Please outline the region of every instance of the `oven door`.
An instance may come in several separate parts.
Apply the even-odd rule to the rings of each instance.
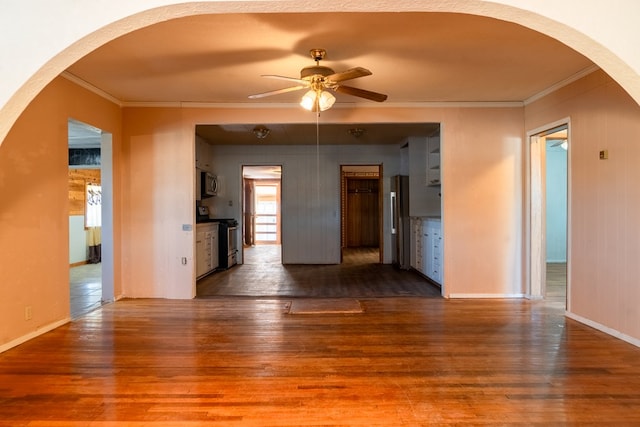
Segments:
[[[236,236],[237,232],[236,234],[237,227],[233,226],[234,227],[228,227],[228,246],[227,250],[229,255],[235,254],[237,251]]]

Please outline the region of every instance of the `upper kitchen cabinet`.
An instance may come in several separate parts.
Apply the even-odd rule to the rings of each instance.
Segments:
[[[440,149],[441,143],[439,127],[429,135],[417,137],[411,137],[407,138],[409,153],[409,169],[410,183],[409,187],[410,197],[410,201],[409,208],[411,217],[439,217],[441,213],[440,158]]]
[[[212,172],[213,165],[212,158],[213,158],[212,147],[207,141],[197,135],[196,136],[196,140],[195,155],[196,163],[195,167],[205,171]]]
[[[427,138],[427,145],[426,168],[427,172],[426,176],[427,180],[426,184],[429,186],[441,186],[440,159],[440,137],[439,136],[432,136]]]

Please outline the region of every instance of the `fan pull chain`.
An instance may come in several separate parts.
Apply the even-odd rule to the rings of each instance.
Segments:
[[[319,148],[320,140],[319,127],[320,111],[318,108],[316,119],[316,204],[319,209],[320,205],[320,152]]]

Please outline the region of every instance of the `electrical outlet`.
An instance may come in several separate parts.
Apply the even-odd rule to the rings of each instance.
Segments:
[[[186,257],[182,257],[182,265],[187,265],[187,259]]]
[[[25,315],[25,320],[31,320],[32,318],[32,307],[30,306],[26,306],[25,308],[24,317]]]

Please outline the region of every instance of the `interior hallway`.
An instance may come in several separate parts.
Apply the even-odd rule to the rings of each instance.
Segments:
[[[94,310],[102,305],[101,262],[95,264],[86,264],[73,267],[70,268],[70,315],[72,319],[77,318]]]

